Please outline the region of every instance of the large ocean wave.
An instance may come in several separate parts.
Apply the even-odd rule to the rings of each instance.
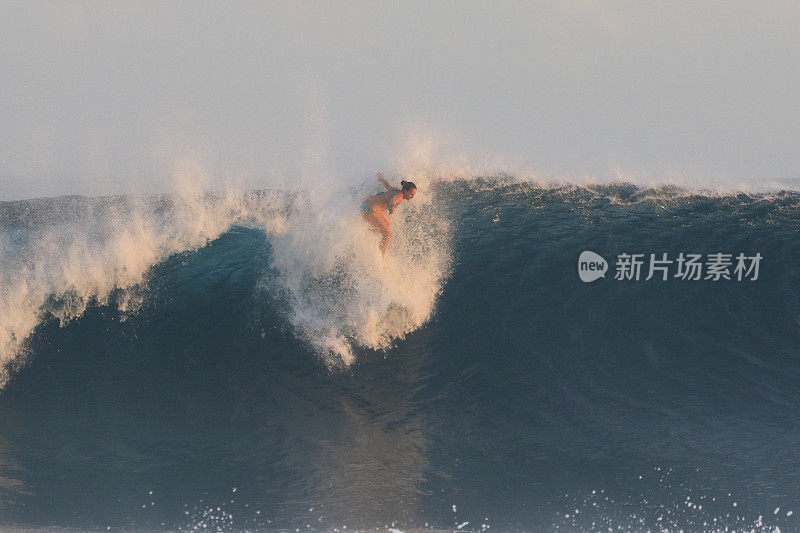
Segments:
[[[643,187],[628,183],[545,184],[501,176],[419,180],[420,194],[392,217],[395,238],[385,259],[357,209],[372,185],[327,194],[268,191],[161,196],[37,199],[0,204],[0,396],[21,412],[34,403],[65,411],[41,416],[50,429],[62,427],[57,415],[73,421],[66,433],[88,434],[90,453],[68,445],[63,461],[36,455],[3,464],[5,507],[21,523],[35,523],[30,512],[8,502],[29,497],[28,510],[50,505],[59,514],[75,502],[35,485],[74,460],[98,475],[135,477],[130,493],[144,493],[158,466],[167,470],[187,459],[174,450],[223,450],[222,441],[194,425],[210,416],[224,427],[237,453],[227,456],[232,475],[215,463],[200,481],[243,487],[227,511],[249,519],[234,526],[295,527],[325,515],[326,524],[440,526],[492,524],[503,529],[595,530],[604,527],[771,531],[794,523],[790,511],[800,488],[789,467],[796,458],[800,337],[800,194],[793,191],[698,191],[671,185]],[[676,257],[682,253],[762,255],[758,280],[614,279],[614,259],[623,253]],[[177,527],[183,507],[135,517],[121,508],[134,503],[121,497],[119,506],[82,503],[84,520],[50,515],[47,523]],[[98,404],[90,409],[109,428],[131,418],[154,437],[91,436],[96,426],[55,401],[78,401],[89,393],[117,403],[111,416]],[[587,285],[577,275],[578,255],[591,249],[612,263],[607,277]],[[203,510],[198,493],[163,482],[170,501],[192,502],[192,516]],[[174,431],[196,431],[195,436],[174,437],[172,451],[147,448]],[[126,399],[167,415],[170,423],[152,422]],[[21,441],[0,433],[0,451],[17,449]],[[22,422],[15,434],[45,439],[32,425]],[[268,524],[252,512],[258,504],[275,521]],[[48,466],[30,476],[32,457]],[[219,406],[203,389],[226,399]],[[206,452],[185,451],[196,461]]]

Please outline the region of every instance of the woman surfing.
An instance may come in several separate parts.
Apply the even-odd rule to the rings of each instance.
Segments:
[[[380,246],[381,252],[384,256],[391,238],[390,221],[388,217],[403,200],[410,200],[417,193],[417,187],[413,182],[401,181],[401,189],[394,187],[388,183],[383,174],[378,172],[378,180],[386,187],[387,191],[379,193],[366,199],[361,205],[362,215],[370,224],[372,230],[382,235]]]

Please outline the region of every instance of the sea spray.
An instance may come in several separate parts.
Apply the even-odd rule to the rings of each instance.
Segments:
[[[262,288],[288,303],[288,316],[297,334],[324,356],[329,366],[350,365],[354,360],[354,346],[376,350],[386,350],[395,339],[400,339],[429,320],[451,265],[451,236],[448,219],[430,199],[435,194],[420,186],[421,192],[411,201],[403,202],[391,219],[393,238],[386,256],[382,257],[378,249],[378,239],[360,215],[357,206],[362,197],[377,192],[367,187],[360,187],[347,196],[304,195],[294,207],[286,222],[286,231],[272,238],[273,266],[278,273],[277,281],[271,277],[263,279]]]
[[[376,236],[360,216],[357,205],[361,197],[374,192],[363,186],[336,197],[318,192],[285,193],[278,191],[204,193],[191,189],[178,196],[80,197],[42,201],[19,202],[5,204],[4,230],[0,235],[0,264],[3,268],[0,294],[0,387],[6,383],[10,374],[25,362],[27,342],[39,323],[55,318],[62,326],[81,316],[90,305],[108,305],[112,296],[123,317],[136,312],[146,299],[148,269],[174,254],[203,247],[237,223],[259,229],[272,244],[272,269],[280,274],[275,284],[262,283],[262,289],[281,296],[288,305],[286,312],[297,335],[307,341],[331,365],[353,363],[353,346],[381,350],[430,319],[450,264],[448,219],[430,202],[430,191],[404,204],[393,217],[394,238],[387,257],[380,257]],[[30,211],[48,205],[39,215]]]

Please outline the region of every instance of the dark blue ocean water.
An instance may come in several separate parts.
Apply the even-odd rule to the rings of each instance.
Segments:
[[[286,292],[277,257],[286,257],[286,243],[257,224],[236,221],[203,241],[157,258],[134,286],[137,304],[130,310],[130,288],[116,284],[62,324],[49,312],[71,298],[70,286],[40,303],[36,326],[16,354],[5,354],[11,377],[0,392],[0,525],[39,528],[268,530],[455,529],[466,531],[800,531],[800,195],[794,192],[720,195],[689,193],[676,188],[641,189],[629,184],[547,187],[490,179],[434,183],[428,204],[404,216],[438,212],[447,219],[446,255],[430,312],[411,331],[377,350],[358,340],[358,327],[342,329],[355,359],[349,366],[331,366],[310,337],[320,328],[302,329],[295,310],[303,304]],[[100,204],[124,200],[64,199],[1,204],[4,311],[11,317],[12,294],[36,270],[19,266],[49,228],[103,227]],[[757,279],[688,280],[674,277],[645,279],[650,253],[675,259],[681,254],[730,254],[735,255],[762,256]],[[578,277],[578,255],[591,249],[610,263],[605,278],[586,284]],[[646,254],[640,280],[614,279],[618,255]],[[390,281],[413,295],[423,271],[400,272]],[[346,290],[342,318],[371,305]],[[317,276],[333,289],[352,282],[350,274]],[[390,255],[403,253],[401,235]],[[395,232],[415,230],[408,219]]]

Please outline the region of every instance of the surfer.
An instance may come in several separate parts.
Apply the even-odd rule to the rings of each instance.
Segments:
[[[382,235],[380,246],[381,252],[384,256],[392,235],[388,215],[392,214],[401,202],[413,198],[417,191],[417,187],[414,183],[402,180],[400,189],[390,185],[384,177],[383,173],[378,172],[378,180],[386,187],[387,191],[379,193],[366,199],[361,205],[362,215],[372,226],[372,230]]]

